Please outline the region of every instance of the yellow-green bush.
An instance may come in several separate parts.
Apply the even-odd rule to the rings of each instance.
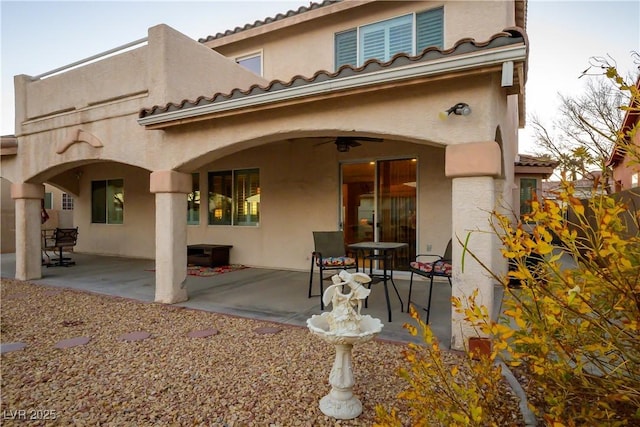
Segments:
[[[491,356],[475,363],[469,357],[462,359],[472,381],[458,382],[458,367],[447,368],[431,331],[413,314],[422,332],[425,345],[410,345],[404,354],[411,367],[399,373],[408,381],[408,389],[399,396],[407,400],[411,409],[410,416],[415,425],[499,425],[491,415],[491,408],[497,398],[495,386],[501,371],[493,362],[499,357],[512,366],[526,370],[545,399],[531,408],[542,423],[552,426],[640,425],[640,237],[637,232],[639,219],[638,207],[630,206],[603,192],[596,192],[587,203],[576,198],[571,183],[565,183],[556,200],[534,201],[529,215],[519,223],[496,211],[493,215],[493,225],[503,244],[503,256],[509,260],[512,267],[507,277],[494,276],[503,283],[506,295],[500,323],[491,322],[485,308],[475,306],[473,294],[467,301],[453,300],[454,307],[484,335],[490,335],[494,346]],[[397,413],[378,407],[379,425],[399,425]],[[632,99],[639,99],[636,86],[623,86],[615,71],[606,71],[623,90],[631,91]],[[623,148],[636,164],[640,159],[639,147],[626,144]],[[508,287],[510,281],[522,285],[517,288]],[[568,267],[564,261],[568,257],[574,265]],[[416,327],[407,326],[416,334]]]

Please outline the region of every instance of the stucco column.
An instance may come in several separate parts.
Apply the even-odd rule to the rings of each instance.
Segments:
[[[156,280],[155,301],[163,303],[176,303],[188,300],[186,285],[187,267],[187,194],[191,191],[192,181],[190,175],[169,170],[152,172],[150,176],[150,192],[155,193],[156,207],[156,227],[155,232],[156,254],[155,258],[156,272],[155,276]]]
[[[498,252],[496,246],[498,241],[493,234],[490,227],[491,213],[495,208],[496,200],[494,178],[499,176],[501,168],[501,152],[498,144],[492,141],[463,144],[447,147],[445,172],[448,177],[452,177],[452,231],[453,247],[452,296],[461,299],[464,304],[477,288],[478,294],[475,303],[487,307],[489,315],[493,312],[494,300],[494,281],[488,272],[481,266],[480,262],[489,267],[494,265],[494,258]],[[464,314],[459,314],[452,310],[452,331],[451,348],[461,350],[468,346],[468,338],[479,334],[469,323],[464,320]],[[462,264],[463,246],[458,241],[467,242],[467,250],[474,254],[481,262],[476,261],[467,253],[464,258],[464,269]]]
[[[44,197],[44,185],[40,184],[17,183],[11,185],[11,196],[15,201],[15,219],[16,271],[15,278],[21,280],[38,279],[42,277],[41,218],[40,214],[41,210],[41,201]]]

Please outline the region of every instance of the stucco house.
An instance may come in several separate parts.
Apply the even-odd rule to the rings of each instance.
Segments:
[[[635,160],[640,148],[640,132],[637,131],[638,124],[640,117],[640,100],[633,98],[630,104],[630,108],[626,113],[620,130],[624,136],[623,140],[623,144],[617,145],[612,152],[607,164],[612,170],[614,185],[614,191],[617,193],[621,191],[639,187],[640,185],[640,167]],[[635,156],[632,156],[624,147],[625,144],[636,148]],[[640,78],[637,78],[635,85],[637,90],[640,91]],[[632,132],[635,127],[636,131]]]
[[[528,44],[526,32],[526,1],[322,1],[196,41],[163,24],[149,28],[147,38],[130,43],[121,53],[75,67],[35,76],[15,76],[16,147],[1,156],[2,177],[10,181],[16,216],[16,277],[23,280],[40,278],[40,205],[46,182],[74,196],[74,225],[80,228],[77,252],[156,259],[156,301],[172,304],[189,298],[185,282],[188,243],[232,244],[231,261],[255,267],[308,270],[313,246],[312,231],[343,229],[349,243],[368,239],[409,242],[409,251],[400,255],[395,269],[403,270],[416,252],[443,251],[449,239],[454,239],[453,295],[464,296],[479,288],[479,302],[492,311],[494,282],[478,263],[468,257],[462,269],[462,239],[481,261],[498,272],[506,270],[496,237],[487,232],[492,209],[512,212],[519,193],[514,171],[519,129],[524,126]],[[460,349],[470,329],[459,316],[454,316],[452,347]]]

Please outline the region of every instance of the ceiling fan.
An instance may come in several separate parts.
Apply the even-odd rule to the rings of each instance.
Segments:
[[[380,138],[366,137],[357,137],[341,136],[337,136],[333,142],[335,143],[336,147],[339,152],[348,152],[351,147],[356,147],[362,144],[358,141],[376,142],[381,142],[384,140]],[[316,145],[324,144],[333,141],[329,140],[330,141],[324,141]]]

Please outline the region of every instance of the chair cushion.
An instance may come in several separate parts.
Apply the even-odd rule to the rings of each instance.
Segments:
[[[350,257],[330,257],[322,259],[322,265],[325,267],[331,267],[348,266],[355,265],[355,259]],[[318,264],[319,266],[319,261]]]
[[[435,275],[451,276],[452,267],[451,263],[442,261],[432,262],[424,262],[414,261],[410,263],[411,268],[418,271],[426,273],[432,273]]]

